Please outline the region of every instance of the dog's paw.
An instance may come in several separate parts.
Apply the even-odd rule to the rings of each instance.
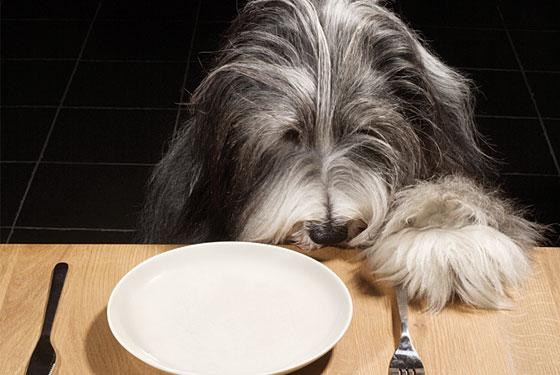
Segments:
[[[412,297],[426,298],[428,309],[438,311],[456,296],[468,304],[486,308],[508,308],[507,288],[517,285],[529,269],[527,252],[539,237],[538,226],[521,218],[507,202],[492,194],[484,191],[466,178],[450,176],[439,180],[421,183],[403,190],[397,194],[392,211],[375,245],[367,252],[370,263],[376,273],[395,284],[404,285]]]
[[[407,228],[386,237],[368,251],[368,259],[375,273],[395,285],[402,285],[407,289],[410,296],[414,298],[425,298],[429,310],[437,312],[456,296],[468,304],[484,308],[506,308],[510,306],[506,288],[517,286],[529,269],[529,264],[525,251],[504,234],[488,226],[480,225],[469,225],[461,228],[450,229],[436,228]]]

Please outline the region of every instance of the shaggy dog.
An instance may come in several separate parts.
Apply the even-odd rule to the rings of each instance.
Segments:
[[[469,81],[443,63],[421,43],[415,33],[387,9],[370,0],[250,0],[232,26],[224,49],[217,56],[217,64],[192,95],[188,120],[153,173],[143,216],[145,241],[187,243],[229,239],[273,243],[292,243],[306,249],[329,245],[363,248],[374,271],[381,277],[407,289],[409,296],[426,299],[428,309],[438,310],[456,296],[471,305],[498,309],[507,305],[507,287],[517,284],[528,269],[528,251],[539,237],[537,226],[523,219],[511,204],[480,185],[490,160],[481,150],[473,119]]]

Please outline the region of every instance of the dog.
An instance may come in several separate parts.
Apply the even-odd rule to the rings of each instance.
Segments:
[[[493,161],[481,150],[481,140],[473,122],[473,104],[470,81],[444,63],[424,45],[420,38],[386,7],[372,0],[250,0],[231,26],[224,48],[217,54],[215,66],[192,95],[188,106],[190,115],[151,177],[142,217],[142,231],[146,242],[192,243],[217,240],[240,240],[275,244],[292,243],[306,250],[329,245],[363,249],[374,274],[396,286],[403,286],[412,298],[424,298],[427,309],[438,311],[455,298],[479,308],[507,308],[509,288],[517,286],[529,269],[529,251],[540,239],[541,227],[523,218],[520,210],[485,185]]]

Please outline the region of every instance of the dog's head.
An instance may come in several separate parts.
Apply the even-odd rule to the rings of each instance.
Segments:
[[[256,0],[249,3],[233,25],[225,47],[219,54],[217,64],[194,93],[190,105],[193,114],[154,173],[145,224],[151,240],[199,241],[225,238],[274,243],[290,242],[309,248],[324,245],[362,245],[371,241],[383,223],[394,189],[412,179],[430,174],[434,168],[449,170],[458,165],[477,165],[471,155],[472,132],[462,128],[471,126],[467,84],[458,74],[446,67],[423,48],[412,32],[390,12],[371,2],[335,0],[318,3],[308,0]]]

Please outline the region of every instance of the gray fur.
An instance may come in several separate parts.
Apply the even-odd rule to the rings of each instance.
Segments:
[[[388,225],[404,193],[420,182],[456,175],[457,184],[439,184],[445,190],[467,189],[482,180],[492,161],[479,148],[479,138],[473,122],[470,82],[434,56],[411,30],[391,12],[375,2],[362,0],[251,0],[232,25],[224,47],[217,55],[216,64],[194,93],[188,105],[192,115],[174,140],[168,153],[154,171],[143,216],[144,239],[149,242],[196,242],[220,239],[237,239],[276,243],[293,242],[306,249],[320,246],[309,238],[310,227],[320,225],[330,228],[347,224],[349,237],[339,245],[368,248],[371,255],[383,247],[383,240],[408,226],[400,224]],[[524,251],[532,245],[537,236],[535,226],[519,217],[507,202],[482,190],[473,189],[479,198],[469,196],[469,205],[484,201],[476,212],[484,211],[490,226],[505,233]],[[464,300],[477,305],[476,297],[466,296]],[[384,252],[382,258],[386,262],[391,253]],[[404,278],[393,278],[394,283],[403,282]],[[466,225],[462,217],[457,226]]]

